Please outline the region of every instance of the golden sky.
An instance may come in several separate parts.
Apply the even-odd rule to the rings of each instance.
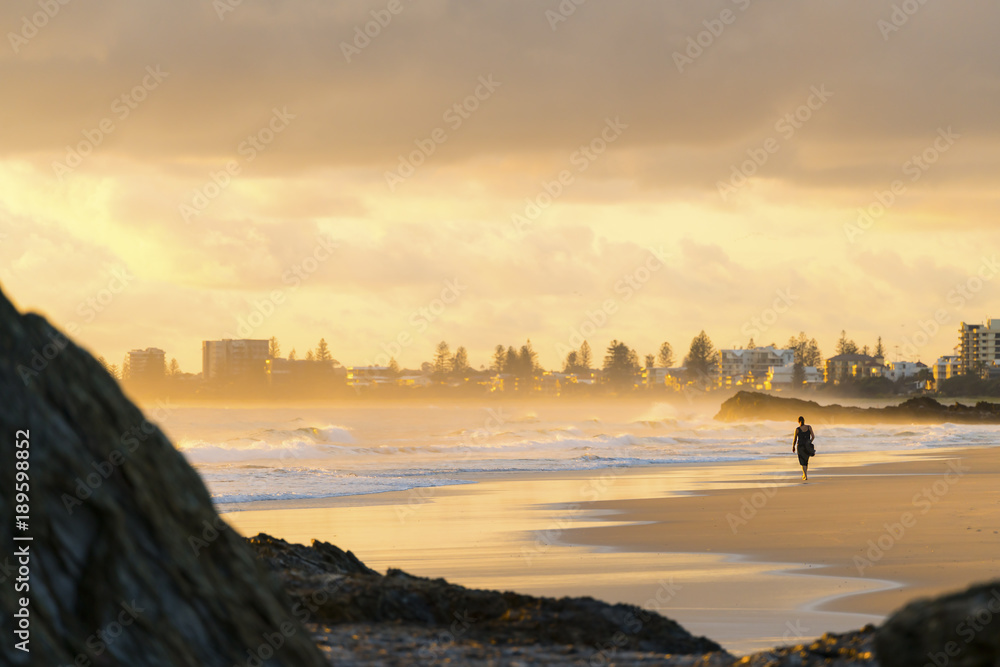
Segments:
[[[377,362],[387,349],[406,367],[430,358],[439,339],[468,347],[473,365],[487,364],[492,346],[532,340],[544,366],[557,366],[581,329],[597,351],[617,337],[646,355],[667,339],[681,356],[701,328],[721,347],[778,342],[804,329],[829,357],[841,328],[862,345],[882,336],[892,357],[930,362],[956,345],[958,323],[1000,316],[997,275],[1000,58],[995,37],[1000,5],[987,1],[621,0],[455,1],[153,0],[142,2],[19,0],[0,6],[0,75],[4,92],[0,130],[0,286],[20,307],[40,311],[113,362],[133,348],[161,347],[187,371],[199,372],[201,339],[278,336],[284,351],[304,351],[325,336],[336,358],[349,365]]]

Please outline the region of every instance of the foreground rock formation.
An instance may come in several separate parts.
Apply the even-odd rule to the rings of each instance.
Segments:
[[[798,416],[804,416],[808,422],[833,424],[860,423],[959,423],[1000,424],[1000,403],[979,402],[974,406],[966,406],[958,403],[946,406],[929,397],[915,397],[895,406],[880,408],[865,408],[830,405],[823,406],[813,401],[781,397],[755,392],[740,391],[722,404],[716,420],[728,422],[754,420],[766,420],[787,421],[793,425]]]
[[[975,586],[966,591],[931,600],[919,600],[911,603],[892,616],[877,633],[876,646],[882,667],[909,667],[913,665],[933,664],[939,667],[978,667],[1000,665],[1000,580],[992,583]]]
[[[485,665],[508,664],[535,665],[662,665],[676,667],[814,667],[879,666],[873,655],[874,626],[842,635],[827,635],[806,644],[775,649],[744,658],[734,658],[709,639],[694,637],[674,622],[655,613],[630,605],[612,605],[587,598],[553,599],[471,589],[394,570],[382,576],[365,566],[352,554],[329,544],[314,541],[312,547],[296,545],[261,534],[247,541],[285,587],[296,609],[310,609],[315,637],[336,665]]]
[[[630,605],[613,605],[588,598],[540,598],[513,593],[469,589],[438,579],[419,578],[391,568],[384,577],[363,565],[354,556],[326,543],[314,542],[312,548],[291,544],[262,534],[248,541],[285,587],[295,606],[310,610],[316,622],[328,624],[353,623],[404,623],[446,631],[452,637],[498,644],[538,645],[548,644],[603,648],[609,651],[639,651],[689,655],[722,652],[720,645],[708,639],[693,636],[678,624],[654,612]]]
[[[290,613],[288,602],[239,537],[217,515],[202,481],[155,425],[148,421],[92,356],[69,341],[38,315],[21,315],[0,292],[0,544],[0,665],[243,665],[263,656],[267,665],[319,666],[326,663],[302,624]],[[15,497],[16,472],[21,472],[20,489],[27,497]],[[20,528],[15,522],[16,514],[27,516]],[[15,535],[33,540],[13,541]],[[26,450],[30,458],[16,458]]]
[[[666,617],[629,605],[611,605],[588,598],[551,599],[466,588],[393,570],[381,576],[349,553],[328,544],[292,545],[263,535],[244,541],[220,519],[200,478],[162,434],[125,396],[99,363],[36,315],[20,315],[0,292],[0,583],[0,665],[270,666],[461,664],[466,665],[668,665],[676,667],[841,667],[863,665],[871,667],[1000,665],[1000,582],[931,601],[919,601],[898,612],[878,631],[871,627],[843,635],[826,635],[813,642],[734,659],[710,639],[695,637]],[[759,400],[748,394],[729,408],[732,415],[748,409]],[[793,419],[803,408],[793,405],[791,415],[755,417]],[[920,403],[909,409],[939,411],[933,405]]]

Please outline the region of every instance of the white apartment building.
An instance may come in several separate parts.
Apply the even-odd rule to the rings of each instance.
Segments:
[[[732,383],[749,381],[762,382],[766,381],[772,368],[794,365],[794,350],[786,349],[777,349],[771,346],[748,349],[738,349],[720,350],[720,375],[724,383],[728,380]]]

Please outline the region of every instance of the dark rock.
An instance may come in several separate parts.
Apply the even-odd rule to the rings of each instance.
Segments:
[[[563,644],[612,647],[617,650],[662,652],[684,655],[723,652],[720,646],[711,640],[693,636],[678,624],[654,612],[630,605],[605,603],[589,598],[540,598],[512,593],[468,589],[440,579],[419,578],[391,568],[384,577],[362,566],[351,556],[330,545],[314,541],[312,547],[291,544],[262,534],[248,540],[283,583],[294,603],[293,611],[307,610],[311,622],[328,624],[355,623],[402,623],[439,628],[451,637],[520,645]],[[325,565],[324,554],[339,554]],[[282,569],[284,563],[291,564],[290,569]]]
[[[976,585],[966,591],[932,599],[924,599],[913,602],[894,614],[878,631],[874,648],[883,667],[907,667],[931,664],[943,667],[982,667],[1000,665],[1000,580],[989,584]]]
[[[154,666],[247,664],[252,654],[273,656],[264,665],[326,665],[303,625],[290,613],[288,599],[239,537],[217,515],[201,479],[156,427],[129,401],[99,363],[37,315],[21,315],[0,292],[0,543],[4,544],[0,557],[0,664],[15,665],[135,665]],[[16,529],[15,519],[15,465],[15,451],[30,451],[28,530]],[[30,595],[29,654],[17,649],[14,631],[21,598]],[[20,566],[10,547],[29,549],[30,592],[15,592],[13,567]],[[27,450],[15,448],[15,440],[29,442]],[[13,542],[14,534],[33,540]],[[268,637],[282,648],[272,651]]]
[[[741,391],[723,403],[715,419],[726,422],[757,420],[787,421],[793,424],[799,416],[804,416],[807,423],[821,421],[828,424],[867,423],[1000,423],[1000,404],[981,402],[972,407],[956,403],[948,407],[929,397],[916,397],[907,400],[898,405],[881,408],[866,408],[831,405],[823,406],[813,401],[781,397],[755,392]]]
[[[872,652],[876,629],[870,625],[857,631],[841,634],[829,633],[810,643],[778,648],[748,656],[735,663],[740,667],[850,667],[858,666],[873,667],[881,667]],[[921,667],[921,663],[916,663],[910,667]]]

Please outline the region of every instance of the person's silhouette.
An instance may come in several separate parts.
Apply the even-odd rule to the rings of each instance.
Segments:
[[[802,480],[808,480],[808,467],[809,459],[814,451],[812,442],[816,436],[811,426],[805,424],[804,417],[800,416],[798,420],[799,425],[795,430],[793,437],[793,441],[792,452],[795,453],[798,447],[798,459],[802,469],[803,475]]]

